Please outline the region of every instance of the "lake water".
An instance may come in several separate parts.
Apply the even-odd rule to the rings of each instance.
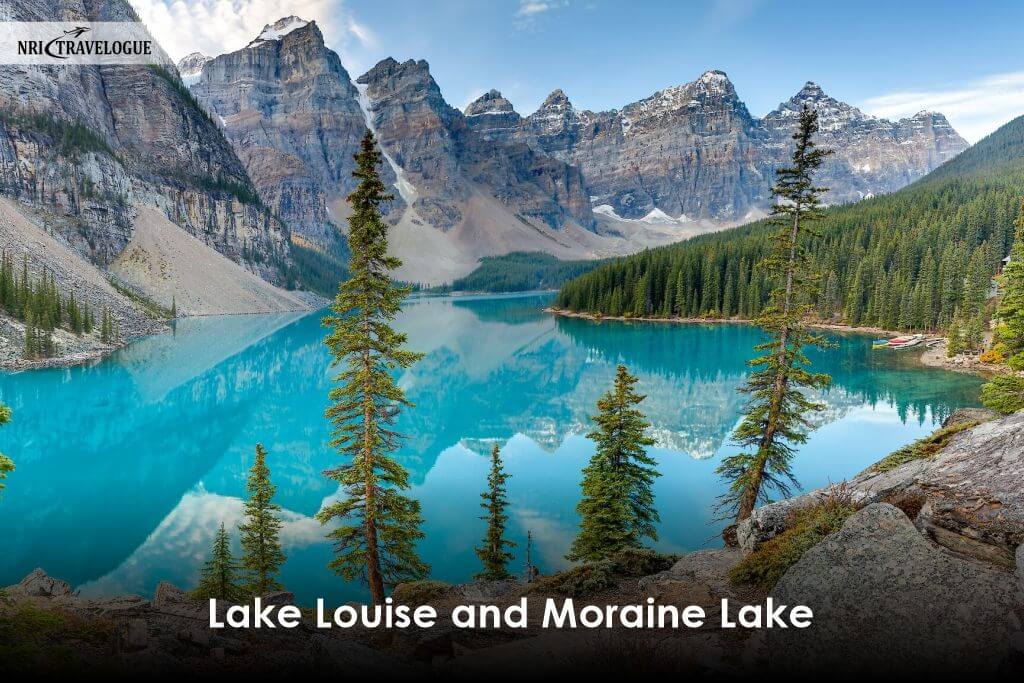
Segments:
[[[160,579],[191,588],[219,523],[235,526],[240,519],[245,480],[256,442],[265,444],[284,516],[285,584],[306,605],[322,595],[332,602],[366,596],[360,585],[346,585],[325,568],[331,552],[314,514],[339,491],[321,472],[339,461],[326,444],[329,430],[322,416],[331,377],[319,314],[183,319],[174,333],[141,340],[96,366],[0,375],[0,398],[14,409],[14,422],[0,430],[0,449],[18,464],[0,500],[0,587],[17,581],[37,566],[90,594],[152,593]],[[545,572],[560,568],[576,528],[580,471],[594,450],[584,435],[598,396],[609,388],[618,362],[639,376],[662,476],[654,486],[661,517],[659,549],[678,552],[719,545],[712,507],[724,488],[713,471],[721,458],[732,451],[727,438],[738,421],[743,399],[736,391],[761,333],[744,325],[674,325],[557,319],[541,312],[551,295],[426,299],[408,303],[397,324],[425,357],[399,380],[416,407],[403,415],[399,428],[410,436],[399,457],[411,473],[411,495],[421,500],[427,536],[420,549],[439,580],[462,581],[478,570],[473,548],[483,533],[479,504],[492,443],[501,444],[509,473],[510,537],[519,543],[514,568],[519,571],[527,530],[533,531],[535,561]],[[903,444],[925,434],[955,408],[976,405],[980,381],[961,375],[917,368],[900,353],[870,351],[870,337],[845,336],[834,350],[812,353],[815,369],[834,376],[821,426],[795,459],[794,471],[806,489],[849,477]]]

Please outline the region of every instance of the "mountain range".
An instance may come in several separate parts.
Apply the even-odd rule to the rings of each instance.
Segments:
[[[820,143],[836,151],[821,173],[830,203],[845,203],[900,189],[968,147],[941,113],[926,112],[895,122],[870,116],[829,96],[812,82],[763,118],[752,117],[724,72],[708,70],[693,82],[671,87],[616,110],[600,112],[576,109],[562,90],[554,90],[535,113],[522,117],[499,91],[491,90],[460,111],[446,102],[425,61],[387,58],[353,81],[315,24],[291,15],[269,25],[243,49],[214,57],[192,53],[177,65],[199,101],[217,118],[264,200],[304,240],[328,250],[347,214],[344,198],[352,188],[351,157],[364,127],[374,130],[388,163],[383,173],[398,195],[390,212],[394,249],[405,262],[400,278],[427,283],[446,282],[466,273],[484,256],[520,250],[548,252],[561,258],[591,258],[623,254],[762,217],[769,206],[773,169],[786,161],[797,114],[804,105],[817,109],[821,120]]]
[[[0,66],[0,202],[5,251],[26,255],[31,276],[49,273],[63,292],[75,290],[92,309],[109,308],[128,337],[153,330],[135,301],[139,295],[184,314],[279,310],[307,305],[285,289],[309,285],[316,270],[327,291],[344,266],[347,195],[353,188],[353,154],[366,127],[375,132],[386,161],[381,171],[396,196],[387,213],[393,250],[405,263],[398,278],[426,284],[447,283],[472,271],[483,257],[525,251],[578,260],[622,255],[748,221],[767,210],[773,168],[784,161],[795,114],[806,102],[822,115],[821,143],[837,150],[825,169],[830,202],[843,203],[901,188],[967,147],[941,114],[925,113],[896,122],[873,118],[809,85],[764,118],[752,117],[724,73],[713,71],[608,113],[578,110],[556,89],[535,113],[523,117],[498,91],[490,91],[461,110],[447,103],[426,61],[385,59],[357,78],[348,72],[315,23],[291,15],[268,25],[243,49],[213,57],[197,54],[155,66]],[[8,3],[10,19],[21,21],[138,21],[125,0],[15,0]],[[11,350],[22,342],[12,333]]]

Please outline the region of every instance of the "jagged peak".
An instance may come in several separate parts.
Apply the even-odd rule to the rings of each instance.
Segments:
[[[540,109],[563,108],[572,109],[572,105],[569,99],[562,89],[559,88],[552,91],[547,97],[541,105]]]
[[[247,47],[252,47],[267,42],[280,40],[285,36],[296,30],[307,26],[314,23],[293,15],[280,18],[272,24],[266,24],[261,32]]]
[[[366,84],[378,79],[389,77],[395,74],[413,71],[421,71],[426,77],[430,78],[429,63],[425,60],[419,60],[409,59],[404,62],[400,62],[391,56],[388,56],[380,61],[364,74],[355,81],[361,84]]]
[[[196,75],[200,73],[204,65],[214,59],[200,52],[192,52],[177,62],[176,66],[180,75],[184,77]]]
[[[731,81],[726,73],[720,70],[706,70],[694,83],[711,87],[727,89],[733,89]]]
[[[801,89],[795,96],[796,99],[809,99],[826,97],[826,95],[822,88],[816,83],[812,81],[806,81],[804,85]]]
[[[497,89],[492,89],[466,106],[464,113],[468,116],[473,116],[491,113],[514,113],[514,108],[511,102],[502,96],[502,94]]]

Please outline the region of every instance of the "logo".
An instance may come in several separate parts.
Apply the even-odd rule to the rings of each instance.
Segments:
[[[141,24],[134,22],[11,22],[0,24],[10,42],[0,42],[0,52],[4,63],[71,64],[107,64],[154,63],[159,49]]]

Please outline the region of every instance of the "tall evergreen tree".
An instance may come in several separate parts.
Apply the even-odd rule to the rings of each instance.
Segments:
[[[730,482],[730,489],[723,499],[723,508],[735,512],[737,522],[747,519],[758,502],[767,498],[766,487],[788,493],[788,482],[795,482],[790,469],[795,445],[804,443],[812,426],[808,416],[824,407],[807,398],[803,390],[825,387],[829,381],[828,375],[810,373],[804,347],[825,345],[823,338],[808,331],[804,324],[815,289],[815,279],[809,271],[804,243],[811,231],[808,224],[821,216],[820,196],[827,190],[814,185],[814,175],[828,152],[817,148],[812,138],[818,129],[817,113],[805,106],[800,115],[791,165],[777,170],[772,217],[778,227],[772,252],[758,265],[775,284],[767,306],[756,321],[770,336],[771,340],[754,348],[763,354],[750,362],[753,371],[741,391],[750,395],[743,420],[733,435],[734,442],[745,450],[724,459],[717,472]]]
[[[506,525],[508,517],[505,511],[508,503],[506,483],[510,475],[504,471],[499,446],[494,444],[491,454],[491,467],[488,477],[488,490],[481,494],[482,501],[481,506],[487,513],[480,518],[487,522],[487,530],[482,543],[475,551],[482,564],[483,570],[473,578],[487,580],[502,580],[512,578],[506,567],[514,555],[509,551],[515,544],[505,538]]]
[[[215,536],[210,558],[202,568],[199,583],[193,594],[197,599],[215,599],[231,602],[239,602],[243,597],[243,593],[240,587],[238,562],[233,558],[230,548],[230,539],[223,522]]]
[[[15,469],[13,461],[0,452],[0,492],[4,487],[3,481],[6,479],[7,474]],[[5,405],[0,402],[0,426],[8,424],[11,418],[11,410]]]
[[[577,507],[580,518],[580,528],[567,559],[578,561],[596,561],[622,549],[640,547],[643,539],[657,540],[656,524],[661,521],[654,505],[652,487],[654,479],[659,476],[653,460],[644,449],[655,442],[645,434],[650,424],[637,407],[646,397],[636,393],[634,388],[638,380],[628,372],[626,366],[618,365],[613,389],[597,401],[598,414],[591,418],[597,427],[587,436],[596,443],[596,452],[583,472],[582,498]]]
[[[989,408],[1005,414],[1012,413],[1024,409],[1024,357],[1024,205],[1023,203],[1015,225],[1015,237],[1008,262],[1003,272],[1003,294],[998,308],[996,334],[998,345],[1006,357],[1010,372],[994,378],[982,388],[982,401]]]
[[[255,460],[247,481],[247,490],[249,497],[245,504],[245,520],[239,528],[243,553],[241,563],[246,575],[245,587],[247,594],[255,596],[284,589],[277,578],[285,558],[279,539],[279,534],[282,524],[277,514],[281,507],[272,501],[277,488],[270,481],[270,470],[266,463],[266,452],[262,444],[257,444]]]
[[[356,156],[358,185],[348,199],[352,208],[348,240],[351,253],[348,279],[341,283],[330,315],[323,322],[331,330],[325,340],[333,357],[332,367],[341,366],[326,414],[333,427],[331,444],[349,461],[324,473],[343,487],[347,499],[324,508],[317,516],[323,524],[340,519],[343,524],[328,534],[335,542],[335,558],[329,566],[348,581],[360,576],[368,585],[374,605],[385,602],[384,586],[426,576],[430,568],[417,555],[415,544],[422,537],[420,504],[401,493],[409,488],[408,473],[390,454],[396,450],[402,437],[391,426],[402,406],[411,406],[391,373],[414,364],[422,355],[403,349],[407,336],[395,331],[391,325],[409,288],[395,286],[388,274],[402,263],[387,253],[387,224],[381,219],[380,204],[392,200],[378,174],[381,157],[371,132],[367,131]]]

